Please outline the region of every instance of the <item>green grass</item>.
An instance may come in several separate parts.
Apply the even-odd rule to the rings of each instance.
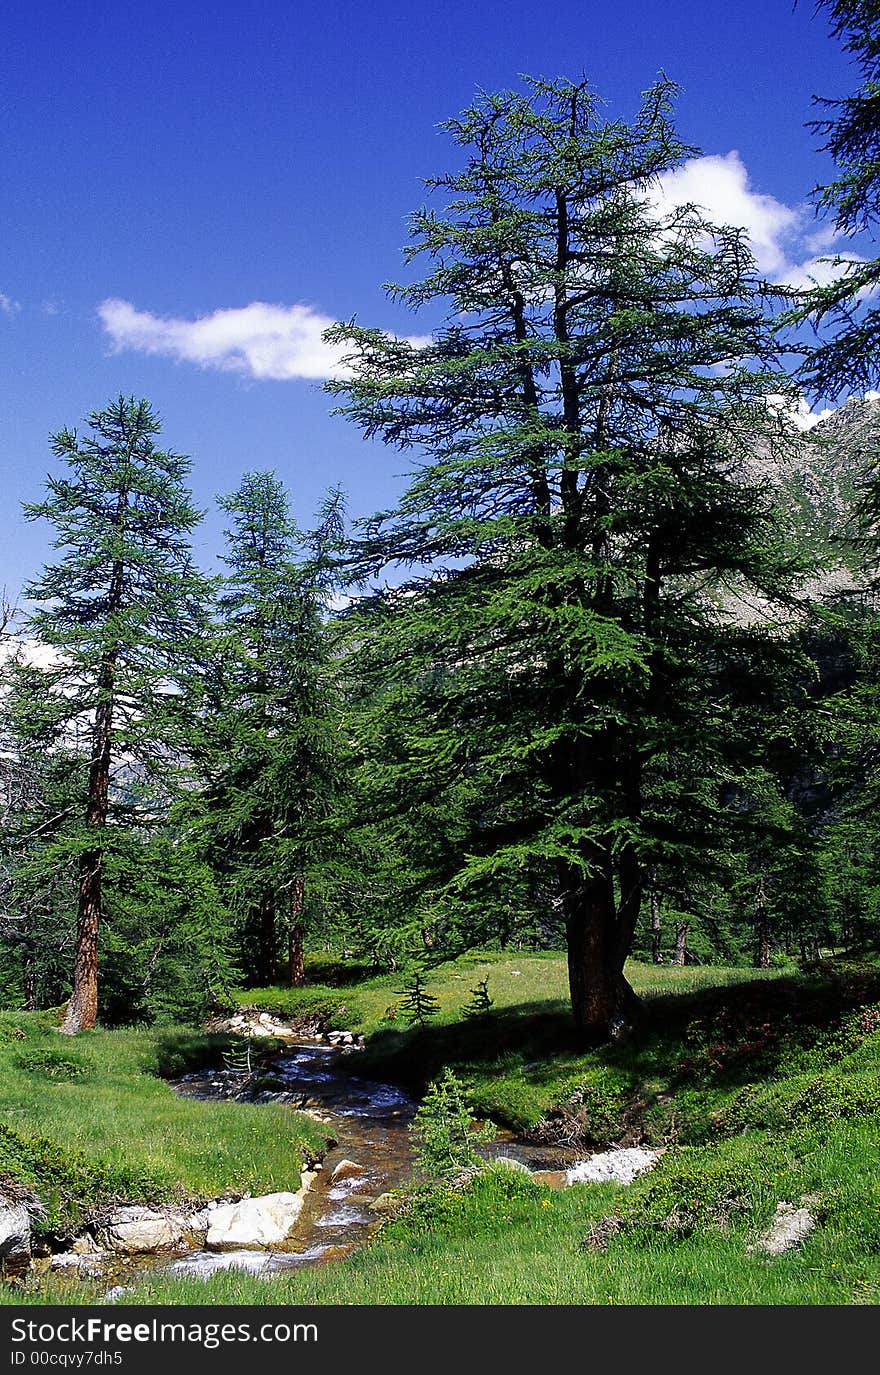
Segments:
[[[48,1208],[47,1228],[74,1229],[95,1209],[113,1200],[149,1201],[210,1198],[228,1191],[259,1193],[298,1187],[301,1156],[322,1140],[312,1122],[282,1107],[199,1102],[181,1097],[159,1075],[218,1060],[224,1042],[181,1029],[96,1031],[70,1039],[59,1035],[50,1014],[1,1013],[0,1018],[0,1179],[34,1191]]]
[[[343,964],[323,958],[307,959],[308,984],[300,989],[281,986],[242,990],[235,995],[239,1004],[293,1018],[318,1014],[331,1025],[369,1034],[398,1027],[403,1019],[399,1010],[400,994],[409,976],[406,972],[374,974],[365,964]],[[469,1000],[470,990],[482,979],[488,977],[490,995],[497,1010],[535,1006],[548,1013],[570,1016],[567,968],[564,955],[553,953],[519,955],[506,952],[478,952],[436,965],[425,973],[426,987],[438,999],[438,1023],[457,1022]],[[717,966],[658,966],[629,961],[627,975],[639,995],[648,997],[669,992],[690,992],[743,981],[744,970]],[[751,978],[776,978],[778,971],[751,971]]]
[[[880,1300],[880,1229],[875,1122],[849,1125],[832,1135],[809,1131],[784,1142],[761,1135],[727,1141],[719,1149],[689,1148],[667,1156],[657,1171],[626,1189],[600,1184],[552,1192],[511,1171],[492,1173],[467,1190],[450,1190],[429,1200],[405,1219],[389,1224],[373,1247],[325,1268],[259,1279],[230,1270],[204,1282],[155,1276],[138,1285],[125,1301],[136,1304],[363,1304],[367,1305],[524,1304],[721,1304],[800,1305],[876,1303]],[[603,1252],[585,1246],[591,1227],[618,1209],[650,1220],[664,1205],[661,1194],[681,1201],[683,1181],[707,1199],[718,1186],[731,1178],[742,1191],[728,1219],[694,1224],[693,1231],[669,1232],[653,1223],[614,1238]],[[772,1259],[747,1249],[770,1220],[780,1197],[798,1199],[804,1192],[821,1193],[821,1224],[797,1251]],[[24,1295],[22,1301],[41,1302],[40,1294]]]
[[[880,965],[831,961],[807,974],[758,977],[748,970],[630,968],[630,977],[647,1001],[644,1025],[630,1042],[590,1052],[576,1046],[565,1010],[563,962],[556,956],[507,956],[461,959],[430,972],[429,988],[440,1001],[440,1015],[426,1027],[405,1029],[381,1017],[403,979],[364,975],[344,987],[324,986],[320,996],[343,1001],[353,1026],[374,1031],[363,1059],[373,1071],[422,1081],[447,1062],[466,1078],[474,1103],[500,1120],[534,1124],[555,1104],[569,1103],[581,1127],[598,1141],[646,1139],[669,1144],[659,1166],[627,1188],[593,1184],[555,1192],[518,1173],[491,1169],[470,1185],[412,1193],[370,1247],[328,1267],[258,1278],[230,1270],[204,1282],[154,1275],[140,1282],[125,1302],[175,1304],[745,1304],[772,1305],[877,1304],[880,1299]],[[819,1222],[814,1232],[793,1252],[773,1259],[751,1249],[781,1200],[798,1205],[805,1197]],[[460,1016],[470,989],[487,971],[495,1007],[485,1017],[467,1021]],[[292,1014],[298,994],[289,990],[262,990],[258,1005]],[[13,1297],[17,1303],[68,1301],[53,1288],[34,1283]],[[49,1064],[44,1072],[54,1092],[64,1068]],[[77,1291],[79,1302],[100,1296],[83,1284]],[[75,1068],[68,1083],[84,1082]]]

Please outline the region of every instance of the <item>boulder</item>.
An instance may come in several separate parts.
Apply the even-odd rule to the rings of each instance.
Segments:
[[[186,1244],[183,1218],[178,1214],[171,1212],[161,1212],[139,1206],[126,1206],[116,1210],[109,1216],[101,1229],[99,1239],[107,1249],[127,1255],[157,1252],[176,1249]]]
[[[533,1180],[547,1188],[554,1189],[562,1189],[568,1187],[569,1182],[565,1170],[538,1170],[533,1172]]]
[[[104,1251],[88,1254],[77,1252],[72,1249],[70,1251],[56,1254],[51,1257],[50,1268],[54,1270],[59,1269],[67,1269],[74,1270],[85,1278],[98,1278],[103,1272],[103,1260],[108,1254]]]
[[[390,1192],[385,1192],[374,1198],[372,1202],[368,1205],[369,1211],[377,1213],[390,1213],[394,1211],[397,1205],[396,1197]]]
[[[512,1157],[500,1155],[494,1157],[491,1162],[493,1166],[514,1172],[522,1173],[531,1177],[532,1172],[528,1165],[521,1161]]]
[[[793,1204],[783,1201],[778,1204],[774,1217],[768,1229],[759,1239],[754,1248],[771,1256],[780,1255],[795,1248],[816,1227],[816,1219],[807,1207],[796,1208]]]
[[[331,1183],[337,1183],[344,1179],[359,1176],[365,1173],[364,1167],[356,1162],[346,1159],[342,1159],[336,1166],[332,1172],[331,1177]]]
[[[296,1193],[281,1192],[222,1205],[210,1211],[206,1245],[209,1250],[264,1249],[282,1245],[290,1238],[303,1205],[303,1190]]]
[[[209,1215],[208,1208],[206,1207],[185,1215],[183,1219],[183,1231],[186,1240],[196,1247],[201,1248],[205,1244],[209,1223]]]
[[[0,1196],[0,1266],[9,1269],[21,1268],[29,1263],[31,1255],[31,1221],[29,1213],[22,1203],[13,1201]]]

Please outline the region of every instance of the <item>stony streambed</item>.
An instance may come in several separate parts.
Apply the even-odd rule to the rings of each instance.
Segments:
[[[312,1041],[288,1046],[271,1064],[270,1087],[262,1090],[255,1101],[281,1101],[317,1117],[332,1144],[325,1155],[307,1193],[293,1233],[283,1249],[226,1251],[196,1250],[166,1266],[172,1272],[204,1276],[231,1265],[255,1272],[267,1272],[334,1260],[362,1242],[380,1225],[389,1193],[411,1175],[412,1161],[408,1132],[417,1104],[404,1090],[356,1074],[357,1048]],[[229,1080],[209,1072],[186,1076],[175,1085],[180,1092],[199,1098],[230,1095]]]
[[[104,1299],[119,1298],[145,1275],[158,1272],[203,1277],[231,1267],[262,1274],[327,1263],[347,1255],[378,1229],[391,1204],[390,1194],[410,1178],[413,1166],[409,1129],[418,1104],[402,1087],[373,1080],[356,1072],[360,1048],[348,1034],[293,1040],[290,1031],[279,1026],[274,1033],[287,1038],[267,1069],[260,1072],[257,1092],[240,1072],[218,1069],[188,1074],[172,1084],[176,1091],[191,1098],[283,1103],[320,1121],[329,1145],[322,1158],[303,1171],[303,1186],[298,1193],[215,1200],[199,1210],[124,1208],[80,1238],[68,1252],[44,1261],[60,1279],[105,1279],[111,1286]],[[625,1183],[652,1165],[658,1152],[622,1148],[596,1154],[587,1161],[575,1150],[528,1144],[503,1133],[480,1153],[527,1168],[552,1187],[610,1179]]]

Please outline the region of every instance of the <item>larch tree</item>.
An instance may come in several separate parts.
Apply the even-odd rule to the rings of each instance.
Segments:
[[[321,834],[338,785],[334,671],[325,613],[332,590],[335,552],[342,538],[342,495],[333,490],[321,510],[317,529],[306,536],[297,528],[282,481],[271,471],[246,472],[236,493],[220,498],[220,507],[230,517],[214,644],[202,674],[202,698],[193,740],[194,755],[206,785],[199,804],[209,847],[242,916],[246,973],[252,981],[267,983],[275,981],[281,932],[286,936],[288,976],[294,986],[305,981],[303,950],[308,875],[316,873],[322,851]]]
[[[60,554],[28,588],[30,633],[54,652],[43,679],[53,702],[57,732],[65,745],[85,748],[88,766],[77,845],[78,901],[72,988],[62,1029],[71,1035],[95,1025],[98,1008],[98,962],[107,830],[119,777],[167,772],[172,753],[169,726],[176,698],[193,662],[189,653],[201,618],[208,587],[193,565],[189,540],[201,517],[186,485],[190,459],[157,446],[161,424],[148,400],[120,396],[88,417],[86,432],[65,429],[52,437],[52,453],[67,466],[66,475],[48,478],[46,499],[24,507],[27,518],[48,520],[55,528],[53,546]]]
[[[744,477],[761,433],[769,446],[774,420],[765,396],[783,389],[765,296],[741,229],[710,226],[696,206],[666,203],[661,178],[694,153],[677,139],[672,122],[673,86],[663,79],[647,92],[635,121],[607,120],[585,82],[529,80],[528,91],[485,95],[446,127],[462,155],[458,170],[429,182],[445,203],[413,215],[407,261],[428,263],[423,279],[390,290],[404,305],[444,310],[445,323],[424,348],[351,322],[327,334],[347,354],[348,375],[329,384],[342,411],[371,436],[416,453],[418,465],[400,504],[361,526],[352,571],[366,584],[397,567],[392,588],[376,583],[351,609],[364,682],[373,674],[377,701],[394,722],[402,745],[395,759],[367,762],[401,828],[414,807],[454,797],[454,819],[437,868],[422,879],[426,902],[434,913],[481,909],[524,882],[540,895],[565,932],[573,1016],[582,1036],[598,1041],[627,1031],[639,1008],[623,971],[652,863],[687,843],[688,788],[697,759],[710,766],[719,707],[708,691],[733,628],[719,608],[725,586],[762,587],[771,601],[788,576],[788,563],[758,477]],[[674,824],[656,777],[677,780]]]
[[[821,148],[833,157],[837,174],[828,184],[818,186],[813,194],[818,212],[831,218],[836,230],[844,236],[867,235],[876,244],[880,212],[880,12],[874,0],[818,0],[816,8],[828,12],[832,35],[839,39],[859,70],[861,82],[851,94],[838,98],[814,97],[823,114],[810,124],[822,141]],[[827,259],[830,278],[804,293],[797,317],[812,319],[822,334],[817,347],[809,349],[803,370],[804,381],[821,395],[835,396],[843,392],[857,393],[880,385],[880,308],[876,300],[880,277],[880,255],[868,259],[855,251]]]

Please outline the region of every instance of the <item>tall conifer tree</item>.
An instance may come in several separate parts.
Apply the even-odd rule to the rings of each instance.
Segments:
[[[29,617],[32,634],[56,652],[44,679],[54,705],[56,727],[66,742],[82,741],[88,752],[88,772],[78,850],[79,893],[72,989],[63,1028],[68,1034],[95,1026],[98,1002],[98,957],[106,831],[114,796],[114,769],[136,768],[148,773],[169,762],[169,710],[192,664],[186,653],[200,619],[207,588],[193,566],[189,538],[200,519],[185,482],[190,459],[156,446],[162,425],[148,401],[120,396],[88,417],[86,433],[66,429],[52,437],[52,451],[68,468],[65,476],[48,478],[46,500],[24,507],[28,519],[46,519],[56,527],[53,545],[60,555],[26,590],[30,600],[38,604]]]
[[[303,536],[293,519],[283,484],[272,471],[245,473],[237,492],[220,499],[220,507],[230,516],[216,639],[203,679],[204,695],[195,754],[208,785],[202,801],[203,821],[215,859],[242,914],[247,976],[260,984],[274,981],[281,933],[286,935],[289,980],[296,985],[304,981],[303,946],[308,874],[314,874],[322,850],[318,836],[331,805],[337,783],[337,725],[329,635],[324,620],[332,587],[335,555],[342,536],[342,493],[333,491],[322,508],[316,531]]]
[[[406,809],[443,796],[456,797],[456,853],[423,882],[427,900],[438,913],[469,901],[476,911],[489,894],[527,878],[565,928],[574,1019],[584,1036],[601,1039],[627,1029],[638,1007],[622,970],[639,914],[647,867],[678,840],[654,778],[678,778],[676,814],[685,813],[695,759],[711,760],[712,701],[706,694],[731,637],[714,601],[722,586],[761,586],[771,598],[788,571],[759,486],[742,475],[773,419],[764,397],[782,388],[763,293],[742,231],[710,226],[694,206],[665,206],[659,179],[692,153],[673,132],[670,83],[654,85],[634,122],[607,121],[586,85],[535,80],[526,93],[486,95],[446,126],[462,155],[458,171],[430,182],[445,204],[414,215],[408,261],[427,260],[426,276],[391,292],[409,307],[446,308],[446,324],[424,349],[352,323],[330,333],[349,353],[350,377],[330,384],[346,414],[369,434],[424,457],[399,505],[363,526],[354,569],[365,581],[394,563],[411,570],[406,584],[359,599],[361,670],[383,684],[377,699],[404,743],[396,760],[371,762],[376,782],[405,825]]]

